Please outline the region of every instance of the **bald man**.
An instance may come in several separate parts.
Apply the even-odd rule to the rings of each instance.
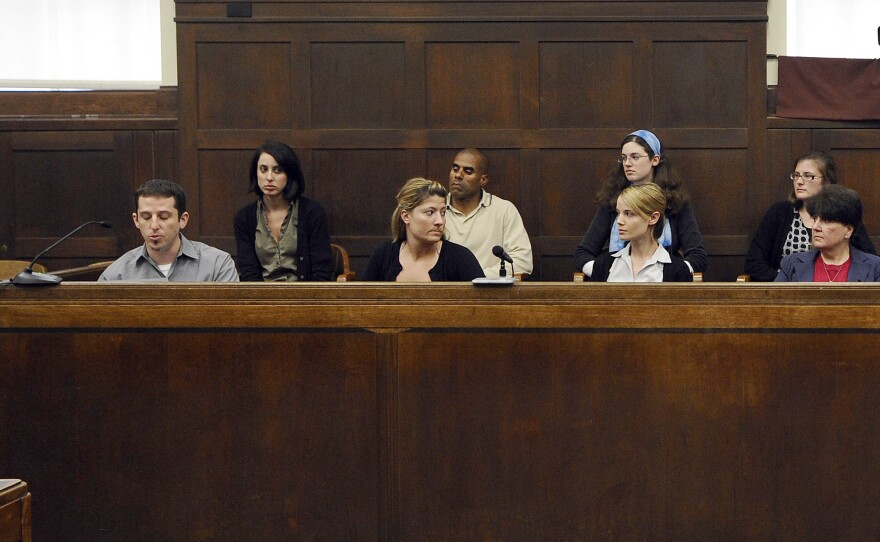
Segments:
[[[531,274],[533,269],[531,244],[520,214],[513,203],[491,194],[484,189],[489,180],[489,160],[479,149],[469,148],[456,153],[449,176],[449,188],[446,230],[448,239],[469,248],[476,256],[486,276],[492,279],[499,276],[500,259],[492,253],[493,246],[500,246],[514,259],[513,270],[516,274]]]

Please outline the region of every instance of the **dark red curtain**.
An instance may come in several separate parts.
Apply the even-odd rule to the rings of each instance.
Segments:
[[[871,120],[880,119],[880,60],[800,57],[782,57],[778,58],[778,74],[777,117],[834,120]]]

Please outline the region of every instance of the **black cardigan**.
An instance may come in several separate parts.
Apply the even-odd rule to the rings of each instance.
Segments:
[[[328,281],[333,279],[333,266],[330,245],[329,226],[326,213],[320,204],[301,196],[299,200],[297,235],[297,273],[300,281]],[[237,211],[234,220],[234,232],[237,249],[237,264],[241,281],[259,282],[264,280],[262,266],[256,253],[255,244],[257,225],[257,201]]]
[[[476,278],[485,276],[479,261],[470,250],[463,246],[444,239],[438,260],[434,267],[428,272],[432,282],[445,281],[470,281]],[[395,281],[402,269],[399,260],[401,242],[385,240],[375,250],[370,259],[366,270],[361,279],[367,281]]]

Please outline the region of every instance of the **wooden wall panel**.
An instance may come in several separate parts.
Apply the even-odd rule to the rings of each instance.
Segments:
[[[540,102],[541,128],[561,128],[619,127],[633,124],[635,115],[632,96],[620,90],[626,88],[636,79],[633,64],[634,50],[632,43],[565,43],[543,42],[540,46]]]
[[[747,66],[748,56],[747,42],[714,42],[706,39],[695,42],[660,42],[654,44],[653,87],[655,125],[664,127],[713,128],[746,127],[748,123],[749,90]]]
[[[250,149],[266,138],[282,139],[312,158],[309,193],[329,208],[333,237],[350,248],[357,271],[387,231],[390,198],[407,178],[427,173],[444,182],[448,176],[445,151],[474,145],[498,156],[494,191],[516,203],[525,218],[536,249],[537,270],[533,279],[569,280],[571,270],[557,264],[570,258],[594,211],[593,194],[622,138],[636,128],[654,128],[679,163],[697,159],[686,167],[700,219],[706,221],[707,245],[725,255],[743,253],[750,227],[740,206],[726,207],[715,195],[714,167],[707,158],[718,149],[734,180],[721,191],[728,195],[743,187],[742,180],[765,179],[764,100],[765,2],[540,2],[470,2],[464,13],[459,2],[342,3],[255,1],[253,19],[225,19],[225,3],[177,1],[181,107],[180,128],[181,176],[185,186],[195,188],[215,169],[193,158],[206,151]],[[252,91],[273,68],[276,74],[273,99]],[[222,220],[211,219],[211,238],[223,247]],[[388,165],[380,166],[381,158],[369,158],[360,169],[351,157],[392,156]],[[752,203],[736,193],[736,206]],[[198,197],[216,198],[203,187]],[[566,164],[558,159],[567,153],[574,157]],[[365,199],[368,204],[355,212],[352,208]]]
[[[8,190],[5,206],[8,213],[7,225],[7,258],[31,258],[77,226],[91,220],[110,220],[115,228],[109,231],[94,225],[52,251],[51,258],[114,258],[129,236],[131,223],[132,179],[135,169],[131,132],[98,132],[36,132],[9,134],[5,139],[5,167],[2,174]],[[47,259],[46,265],[52,268],[51,259]]]
[[[6,389],[0,410],[6,437],[0,445],[4,464],[32,475],[31,488],[40,495],[34,523],[35,538],[95,541],[348,539],[375,540],[378,532],[377,364],[375,340],[365,333],[274,334],[256,333],[214,335],[189,331],[160,337],[148,332],[25,333],[0,335],[1,376]],[[239,360],[220,368],[215,363],[220,357]]]
[[[198,95],[198,125],[200,129],[244,128],[249,129],[283,128],[291,125],[291,52],[289,42],[275,43],[199,43],[196,53],[198,61],[193,90]]]
[[[91,225],[52,250],[40,260],[51,270],[76,267],[97,261],[112,259],[142,241],[132,222],[133,193],[137,186],[151,178],[178,178],[178,143],[176,128],[176,89],[163,88],[156,91],[32,92],[0,92],[0,186],[6,196],[0,199],[0,259],[30,259],[82,223],[92,220],[110,220],[113,224],[111,231]]]
[[[405,126],[406,116],[405,100],[407,79],[405,48],[403,43],[313,43],[311,49],[311,81],[312,107],[311,126],[316,129],[331,128],[401,128]]]
[[[835,158],[841,183],[859,192],[865,209],[863,219],[869,232],[875,236],[880,236],[880,194],[877,189],[880,176],[880,143],[875,132],[868,130],[820,130],[814,130],[813,143],[815,148],[824,149],[832,153]]]
[[[853,418],[851,410],[877,404],[857,381],[868,376],[862,367],[849,365],[839,371],[790,361],[792,336],[786,333],[728,335],[680,333],[633,338],[631,334],[545,336],[529,334],[452,333],[441,344],[433,334],[410,333],[400,339],[400,455],[412,460],[401,468],[401,539],[450,539],[463,532],[462,540],[549,539],[601,539],[614,532],[614,538],[663,540],[718,539],[803,538],[820,529],[827,535],[876,528],[876,522],[854,511],[865,503],[863,492],[876,493],[861,479],[842,502],[829,500],[823,495],[843,489],[839,481],[872,470],[869,457],[849,445],[874,447],[880,443],[876,435],[865,435],[872,421]],[[846,358],[846,338],[837,334],[818,345],[818,358]],[[818,441],[800,446],[787,437],[771,443],[759,436],[819,429]],[[837,425],[863,433],[854,440],[832,438]],[[543,356],[528,352],[530,344],[553,342],[553,352]],[[777,525],[741,519],[760,516],[773,509]],[[876,334],[859,335],[857,340],[878,346]],[[795,398],[799,396],[816,399],[807,407]],[[663,353],[645,358],[635,350]],[[472,359],[494,359],[491,363],[472,364]],[[770,366],[761,359],[779,360]]]
[[[339,150],[333,149],[319,149],[313,151],[312,194],[325,208],[330,216],[332,232],[335,236],[374,236],[378,238],[390,237],[390,216],[396,205],[395,196],[404,181],[397,181],[405,172],[414,171],[413,176],[423,174],[424,168],[413,169],[409,167],[409,159],[404,149]]]
[[[519,106],[519,86],[520,82],[519,49],[517,43],[425,43],[425,79],[426,83],[425,100],[427,107],[425,127],[436,129],[490,129],[494,130],[518,127],[520,123]]]
[[[880,377],[875,352],[880,346],[880,285],[734,284],[572,284],[526,282],[504,289],[448,284],[137,285],[66,284],[42,289],[0,288],[0,470],[23,475],[38,502],[33,517],[35,539],[80,541],[409,540],[876,540],[880,531]]]
[[[249,165],[254,150],[206,150],[199,153],[199,167],[203,174],[199,187],[198,207],[190,209],[191,221],[186,230],[195,231],[205,238],[226,238],[227,242],[232,233],[232,220],[237,210],[251,202],[256,196],[247,192],[249,184]]]
[[[674,165],[681,172],[689,192],[702,234],[709,237],[725,235],[748,237],[751,225],[748,214],[741,211],[748,208],[749,179],[742,172],[747,171],[748,152],[743,149],[673,149],[669,151],[674,154]]]
[[[594,198],[602,180],[614,164],[619,151],[615,152],[611,149],[596,150],[592,149],[584,150],[567,149],[541,151],[540,162],[541,175],[540,216],[553,218],[540,221],[540,229],[535,235],[551,237],[568,236],[580,238],[587,229],[597,207]],[[577,241],[571,247],[572,258]]]

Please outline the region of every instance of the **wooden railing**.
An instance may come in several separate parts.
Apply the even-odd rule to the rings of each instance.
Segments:
[[[876,538],[880,499],[870,498],[880,484],[880,411],[876,391],[880,386],[880,285],[628,284],[522,283],[506,288],[479,288],[466,284],[402,285],[367,283],[276,285],[103,285],[66,282],[55,288],[0,288],[0,470],[26,479],[39,504],[33,513],[35,540],[507,540],[512,539],[775,540]]]

